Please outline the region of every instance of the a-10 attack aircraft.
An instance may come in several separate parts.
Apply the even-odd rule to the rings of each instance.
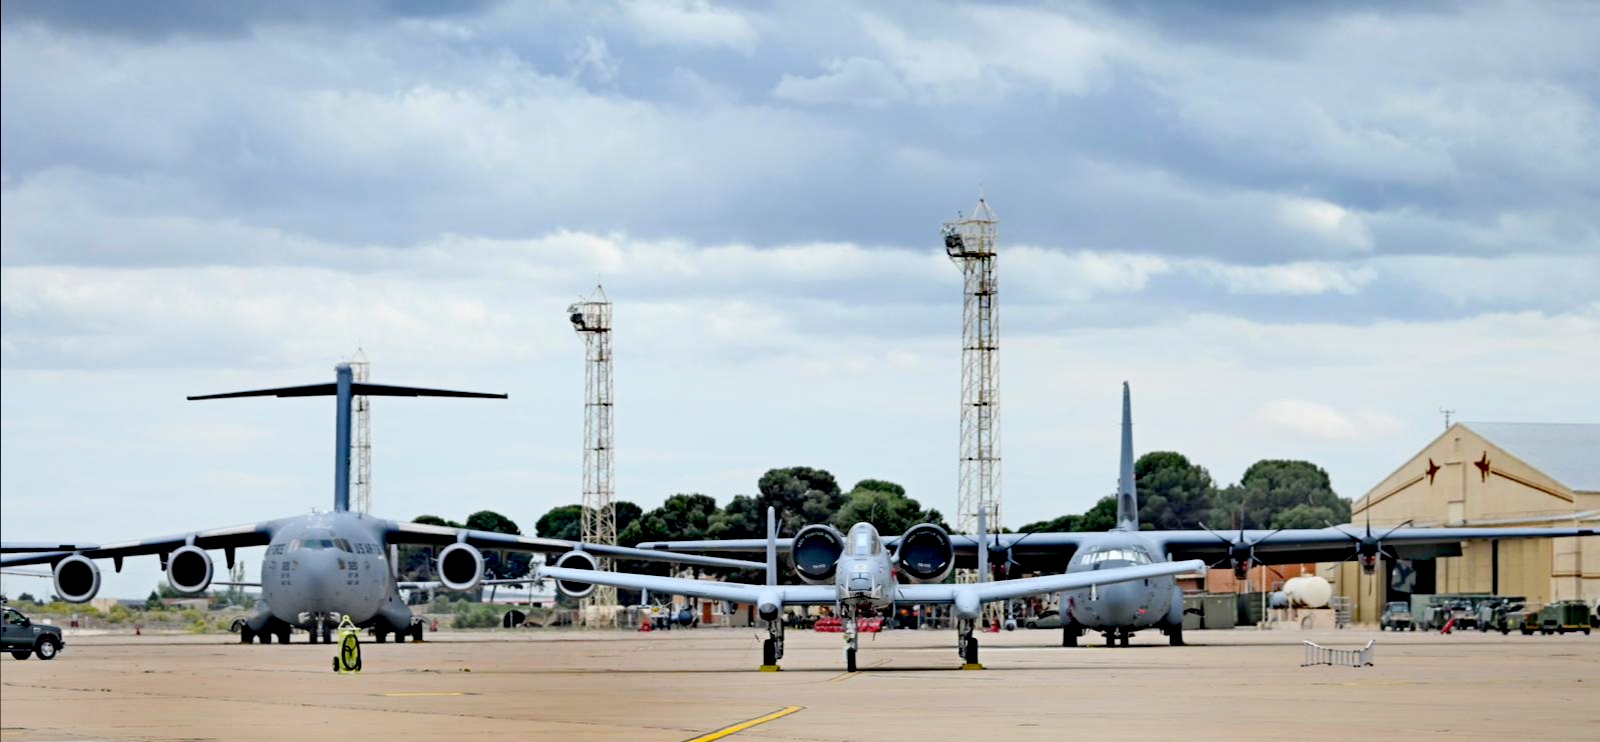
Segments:
[[[529,578],[486,580],[482,549],[560,554],[556,564],[596,568],[596,555],[672,561],[705,566],[757,569],[761,563],[688,554],[672,555],[622,547],[393,521],[349,511],[349,450],[352,396],[506,398],[502,395],[382,385],[353,381],[349,365],[339,364],[334,383],[189,397],[193,400],[263,396],[287,397],[332,396],[336,398],[335,470],[333,511],[105,545],[74,542],[0,544],[0,559],[0,567],[52,564],[55,592],[64,602],[89,602],[99,590],[102,575],[94,559],[110,558],[118,571],[126,557],[158,554],[170,585],[183,594],[198,594],[213,584],[214,566],[208,550],[222,549],[230,569],[238,548],[267,546],[261,568],[262,599],[240,628],[241,641],[288,643],[293,628],[307,629],[311,642],[327,642],[341,615],[348,615],[358,627],[372,627],[380,643],[392,632],[398,641],[422,639],[422,625],[398,595],[397,546],[404,545],[444,546],[437,556],[438,583],[449,590],[468,591],[482,584],[527,582]]]
[[[995,565],[1002,576],[1026,569],[1035,572],[1063,571],[1068,575],[1197,559],[1215,565],[1230,563],[1237,578],[1244,579],[1252,565],[1358,560],[1366,574],[1374,574],[1380,554],[1395,560],[1459,556],[1464,540],[1595,536],[1594,528],[1478,528],[1474,527],[1410,528],[1405,523],[1375,535],[1369,521],[1363,534],[1337,526],[1320,529],[1238,530],[1237,535],[1209,530],[1140,530],[1135,486],[1130,394],[1126,382],[1123,388],[1122,431],[1117,526],[1106,532],[1049,532],[994,534],[982,539],[960,534],[949,538],[955,555],[968,565],[974,553],[979,564]],[[1153,628],[1162,631],[1173,645],[1183,645],[1183,593],[1172,576],[1157,576],[1143,580],[1122,582],[1099,589],[1061,588],[1062,646],[1076,646],[1079,638],[1090,631],[1103,633],[1107,646],[1127,645],[1133,632]],[[797,564],[819,564],[839,554],[843,542],[833,529],[814,525],[777,545],[791,552]],[[762,549],[760,538],[730,540],[641,543],[639,548],[685,552],[755,553]],[[922,548],[913,531],[898,539],[887,539],[886,546],[900,550],[902,566]],[[1020,594],[1058,592],[1055,588]]]
[[[777,585],[777,543],[774,510],[768,509],[766,585],[753,585],[581,569],[559,566],[538,568],[539,576],[554,579],[559,590],[575,597],[585,597],[598,585],[752,604],[768,626],[769,638],[763,642],[763,667],[775,667],[784,652],[784,610],[785,606],[833,605],[843,624],[846,670],[857,671],[858,621],[864,614],[893,615],[895,605],[952,605],[958,632],[957,652],[969,668],[979,666],[978,639],[973,635],[984,604],[1042,593],[1072,590],[1095,591],[1202,571],[1206,563],[1197,560],[1099,568],[1095,570],[994,582],[943,584],[955,561],[949,535],[939,526],[927,522],[913,527],[898,541],[903,545],[893,559],[875,527],[865,522],[855,524],[842,539],[843,548],[824,558],[812,550],[796,561],[796,573],[806,585]],[[825,524],[803,528],[794,540],[800,542],[823,531],[838,539],[837,531]],[[984,534],[985,517],[980,513],[978,528],[980,542]],[[896,566],[899,573],[917,584],[900,584],[896,578]],[[979,551],[980,574],[984,573],[985,552]]]

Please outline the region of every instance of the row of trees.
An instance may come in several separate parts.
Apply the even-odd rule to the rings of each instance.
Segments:
[[[1260,460],[1247,469],[1239,483],[1217,488],[1208,470],[1176,452],[1150,452],[1139,458],[1135,466],[1135,483],[1139,498],[1141,527],[1147,530],[1197,529],[1203,523],[1213,528],[1317,528],[1350,520],[1351,500],[1335,495],[1327,471],[1309,462],[1294,460]],[[1105,531],[1116,524],[1116,497],[1107,495],[1082,515],[1068,515],[1024,525],[1022,531]]]

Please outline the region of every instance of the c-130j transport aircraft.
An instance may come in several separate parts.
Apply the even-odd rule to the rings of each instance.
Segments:
[[[307,629],[311,643],[329,641],[332,628],[347,614],[358,627],[372,627],[380,643],[392,632],[398,641],[422,639],[422,625],[398,595],[397,547],[401,545],[443,546],[437,557],[438,582],[447,589],[466,592],[483,584],[528,582],[530,578],[486,580],[482,549],[559,554],[557,565],[597,568],[596,555],[670,561],[705,566],[757,569],[759,562],[575,542],[387,520],[349,511],[349,450],[352,397],[359,396],[506,398],[505,394],[485,394],[354,382],[348,364],[339,364],[334,383],[188,397],[192,400],[266,396],[283,397],[332,396],[336,398],[334,498],[333,511],[105,545],[76,542],[0,544],[0,567],[52,564],[55,592],[65,602],[82,603],[94,598],[102,580],[95,559],[110,558],[119,572],[125,557],[158,554],[170,585],[181,593],[198,594],[213,584],[214,569],[208,550],[222,549],[230,569],[238,548],[266,546],[259,586],[263,592],[254,614],[242,620],[241,641],[288,642],[294,628]]]
[[[1244,579],[1252,565],[1358,560],[1366,574],[1374,574],[1380,557],[1408,559],[1460,556],[1462,541],[1477,539],[1510,539],[1594,536],[1596,529],[1539,527],[1491,528],[1464,527],[1412,528],[1405,522],[1376,536],[1369,521],[1363,534],[1337,526],[1319,529],[1238,530],[1237,535],[1209,530],[1140,530],[1134,472],[1130,391],[1124,382],[1117,525],[1107,532],[1038,532],[949,537],[953,556],[969,565],[974,554],[981,571],[994,564],[1001,577],[1014,571],[1063,572],[1069,575],[1198,559],[1213,565],[1230,564],[1237,578]],[[1062,646],[1077,646],[1079,637],[1090,631],[1103,633],[1107,646],[1127,645],[1133,632],[1155,628],[1166,635],[1172,645],[1183,645],[1183,594],[1172,575],[1159,575],[1092,589],[1085,587],[1038,590],[1018,595],[1061,592]],[[790,551],[798,565],[831,562],[845,543],[834,531],[805,529],[791,539],[781,539],[776,548]],[[755,553],[763,547],[759,539],[641,543],[639,548],[685,552]],[[917,548],[912,530],[903,537],[886,539],[885,547],[901,549],[902,557]]]

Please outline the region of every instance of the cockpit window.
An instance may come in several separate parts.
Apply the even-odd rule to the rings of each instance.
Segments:
[[[879,543],[878,534],[870,526],[862,527],[858,526],[851,531],[851,555],[856,556],[869,556],[879,552]]]
[[[348,553],[354,553],[351,544],[347,539],[339,538],[334,538],[331,531],[311,531],[306,533],[304,537],[292,540],[289,545],[289,551],[308,550],[320,550],[335,549]]]
[[[1081,564],[1094,564],[1107,561],[1126,561],[1134,565],[1151,564],[1152,560],[1149,554],[1142,549],[1134,548],[1111,548],[1096,549],[1084,555]]]

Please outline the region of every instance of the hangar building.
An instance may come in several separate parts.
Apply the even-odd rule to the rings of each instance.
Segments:
[[[1370,513],[1374,531],[1410,520],[1417,526],[1572,526],[1600,522],[1600,424],[1498,423],[1462,422],[1450,427],[1352,505],[1352,522],[1364,526]],[[1600,596],[1600,537],[1462,542],[1460,555],[1392,560],[1384,559],[1375,575],[1364,575],[1355,562],[1324,565],[1318,572],[1334,582],[1337,593],[1351,598],[1355,621],[1376,623],[1385,601],[1409,599],[1410,594],[1485,593],[1522,596],[1539,604],[1578,597],[1593,605]]]

